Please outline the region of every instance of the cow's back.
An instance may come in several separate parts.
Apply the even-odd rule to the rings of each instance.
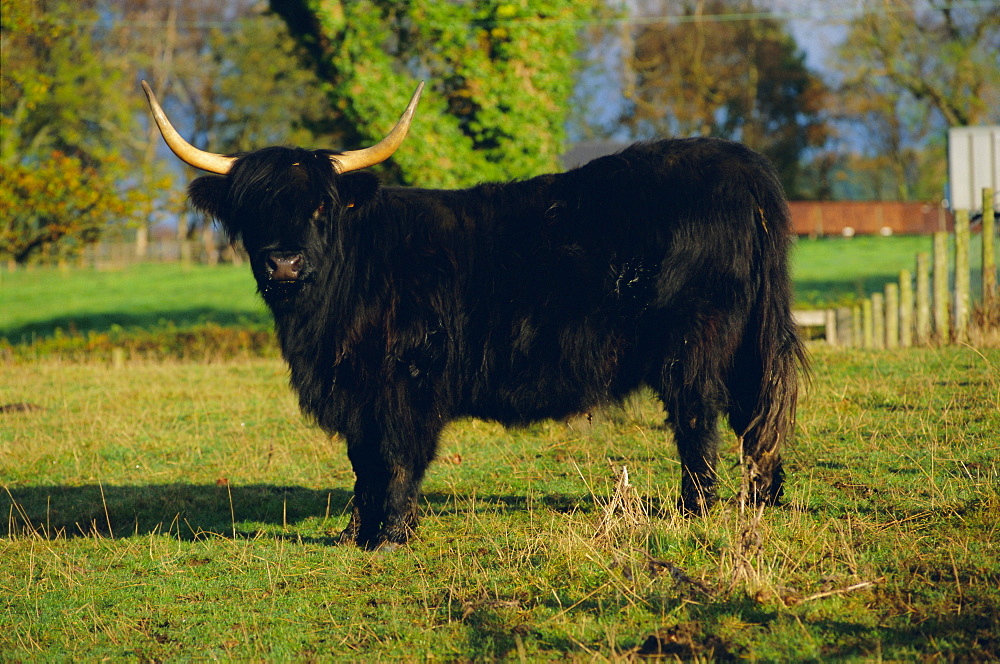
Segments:
[[[706,317],[719,321],[719,333],[735,339],[743,328],[758,284],[754,264],[762,251],[755,211],[767,200],[782,198],[771,170],[758,155],[736,144],[708,138],[640,144],[566,173],[503,185],[486,185],[468,192],[458,217],[463,218],[459,254],[468,252],[463,271],[462,336],[467,345],[462,354],[463,412],[512,423],[565,416],[620,397],[659,376],[671,355]]]

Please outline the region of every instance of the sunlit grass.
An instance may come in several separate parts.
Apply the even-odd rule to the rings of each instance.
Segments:
[[[5,364],[0,404],[29,403],[39,408],[0,414],[0,503],[8,520],[0,546],[0,652],[11,658],[444,659],[540,658],[619,659],[658,650],[683,658],[818,659],[1000,658],[1000,496],[1000,353],[959,348],[870,353],[815,348],[815,379],[800,409],[800,434],[788,450],[787,508],[743,511],[736,500],[735,440],[728,436],[721,468],[723,503],[705,519],[685,520],[675,512],[679,468],[657,404],[645,397],[587,418],[510,430],[472,419],[450,426],[424,489],[422,528],[413,544],[387,557],[332,543],[343,526],[353,478],[341,441],[329,439],[299,416],[283,365],[277,359],[213,363],[66,363],[53,360]]]
[[[183,328],[205,323],[227,326],[268,327],[270,318],[258,296],[247,264],[214,266],[169,264],[137,264],[126,269],[102,271],[74,269],[37,268],[12,272],[0,270],[0,335],[14,344],[52,336],[57,329],[65,333],[107,332],[117,328],[153,330],[171,326]],[[917,236],[799,239],[793,247],[792,260],[797,306],[826,306],[849,303],[883,288],[885,284],[898,278],[899,269],[913,269],[916,253],[930,250],[930,237]]]
[[[792,268],[797,307],[851,305],[874,293],[882,291],[886,284],[898,280],[900,270],[906,269],[915,274],[916,255],[920,252],[930,252],[932,247],[931,236],[858,236],[851,238],[829,237],[815,239],[799,238],[792,251]]]
[[[200,323],[213,323],[221,325],[269,325],[269,315],[255,292],[255,285],[247,265],[238,266],[226,265],[216,266],[148,263],[117,270],[34,268],[10,272],[0,269],[0,336],[14,343],[50,336],[58,329],[65,333],[106,332],[114,328],[140,328],[148,330],[169,325],[182,327]]]
[[[966,347],[869,352],[814,348],[815,378],[801,404],[798,436],[787,449],[787,507],[759,511],[740,508],[734,437],[727,434],[720,471],[723,503],[705,519],[685,520],[675,512],[679,467],[659,405],[646,394],[588,418],[509,429],[473,419],[449,426],[425,486],[422,527],[413,544],[388,557],[334,544],[346,521],[353,476],[342,441],[324,435],[300,416],[281,361],[257,358],[268,325],[247,267],[146,266],[110,273],[46,270],[0,273],[0,336],[52,339],[48,346],[3,355],[0,425],[0,505],[7,519],[0,545],[0,654],[10,659],[452,659],[625,659],[657,652],[686,659],[1000,659],[1000,352]],[[857,238],[796,244],[795,265],[800,303],[836,303],[893,278],[923,246],[924,238]],[[211,362],[148,360],[202,356]]]

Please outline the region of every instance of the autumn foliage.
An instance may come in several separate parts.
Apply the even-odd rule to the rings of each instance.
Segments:
[[[3,74],[0,101],[0,164],[4,170],[0,183],[0,259],[20,263],[42,258],[62,259],[76,255],[87,243],[97,241],[104,231],[134,221],[140,199],[158,195],[150,186],[142,186],[132,163],[128,138],[135,133],[136,109],[122,84],[128,74],[121,62],[114,62],[102,51],[92,33],[96,15],[68,4],[22,3],[2,0]]]
[[[4,222],[0,229],[0,253],[22,264],[43,251],[62,258],[77,254],[86,243],[96,241],[104,230],[131,216],[138,202],[135,193],[121,192],[105,173],[97,168],[83,165],[80,159],[54,151],[49,157],[37,163],[16,163],[7,168],[0,182],[0,206],[4,211]]]

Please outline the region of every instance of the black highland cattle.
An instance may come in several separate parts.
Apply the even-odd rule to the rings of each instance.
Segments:
[[[455,418],[469,416],[513,424],[570,416],[622,398],[646,385],[661,398],[681,459],[680,510],[700,514],[714,501],[719,417],[724,416],[741,441],[746,501],[773,504],[781,498],[783,473],[779,450],[793,429],[799,371],[807,361],[791,315],[787,259],[791,229],[785,200],[774,170],[764,158],[739,144],[704,137],[640,143],[567,172],[455,191],[384,187],[362,168],[389,157],[405,136],[420,90],[391,134],[372,148],[348,152],[277,147],[226,157],[194,149],[176,134],[146,86],[153,113],[169,146],[188,164],[216,173],[195,179],[188,188],[192,205],[215,218],[248,252],[259,291],[273,313],[277,336],[303,411],[327,431],[343,435],[356,476],[352,518],[342,536],[368,548],[390,548],[407,541],[417,526],[419,489],[443,428]]]

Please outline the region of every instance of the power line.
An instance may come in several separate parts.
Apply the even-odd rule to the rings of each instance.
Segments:
[[[899,14],[918,9],[911,4],[890,7],[881,2],[875,7],[867,6],[865,0],[859,0],[853,7],[827,8],[814,6],[807,9],[781,10],[696,15],[692,14],[642,17],[627,17],[609,20],[605,23],[623,25],[679,24],[703,22],[746,22],[763,20],[786,21],[808,20],[845,22],[861,15],[884,15]],[[950,3],[949,9],[982,8],[986,9],[994,7],[1000,10],[1000,0],[966,0]],[[931,10],[940,9],[933,6],[927,6],[920,9]]]
[[[802,20],[834,22],[846,22],[860,15],[886,15],[904,13],[915,9],[914,5],[892,6],[858,0],[853,6],[837,8],[816,7],[804,8],[797,7],[793,10],[773,10],[754,12],[734,12],[711,14],[677,14],[646,16],[605,17],[590,19],[574,19],[555,17],[519,17],[492,19],[488,23],[498,26],[536,23],[547,24],[574,25],[580,27],[637,27],[662,24],[673,25],[696,23],[729,22],[746,22],[768,20],[785,22]],[[86,21],[72,21],[68,24],[84,27],[147,29],[162,29],[171,24],[166,20],[129,20],[124,23],[107,17]],[[238,28],[238,21],[211,19],[181,20],[174,22],[177,28],[189,30],[214,30],[231,31]],[[962,0],[948,4],[948,9],[964,9],[973,8],[984,9],[995,8],[1000,12],[1000,0]],[[476,21],[456,22],[451,23],[437,22],[429,23],[435,27],[445,27],[474,26]],[[932,10],[941,10],[933,5],[926,5],[921,9]]]

